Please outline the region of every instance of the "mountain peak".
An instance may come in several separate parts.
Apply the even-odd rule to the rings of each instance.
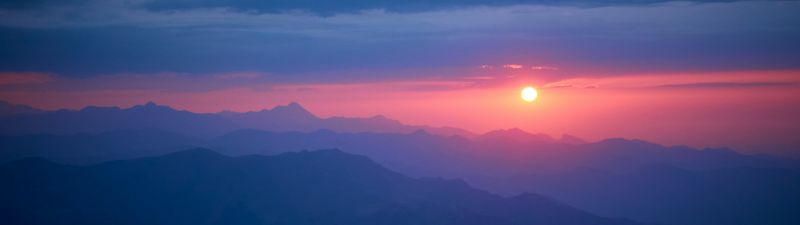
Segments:
[[[660,145],[648,142],[643,140],[637,139],[614,138],[608,138],[596,143],[598,144],[615,145],[634,145],[636,146],[661,147]]]
[[[586,141],[578,137],[568,134],[564,134],[559,138],[559,142],[567,144],[571,144],[575,145],[588,143]]]
[[[289,104],[285,105],[280,105],[275,107],[268,111],[272,113],[283,114],[299,115],[308,116],[314,116],[312,113],[307,110],[300,104],[296,102],[290,102]]]
[[[27,105],[14,104],[9,102],[3,101],[0,100],[0,115],[9,115],[13,114],[30,113],[37,113],[43,111]]]
[[[505,136],[506,137],[510,136],[519,137],[526,137],[533,136],[533,134],[524,131],[518,128],[512,128],[510,129],[506,129],[492,130],[480,136],[485,137],[501,137]]]
[[[131,109],[142,110],[146,110],[150,111],[157,110],[170,111],[175,109],[165,105],[160,105],[152,101],[149,101],[142,105],[137,105],[130,108]]]
[[[115,106],[106,107],[102,106],[87,106],[81,109],[80,108],[80,112],[102,112],[119,111],[120,109],[119,107]],[[59,110],[64,112],[68,112],[71,110]]]
[[[424,129],[418,129],[411,133],[412,135],[421,136],[427,136],[432,135],[429,132]]]
[[[385,116],[380,114],[377,115],[375,115],[369,118],[374,119],[385,120],[390,119]]]
[[[303,108],[300,104],[294,101],[293,101],[291,102],[287,105],[287,106],[295,108]]]
[[[539,141],[543,141],[552,142],[553,140],[550,136],[543,134],[535,134],[529,133],[521,129],[517,128],[512,128],[510,129],[504,129],[491,131],[484,134],[478,137],[479,139],[488,140],[512,140],[518,142]]]

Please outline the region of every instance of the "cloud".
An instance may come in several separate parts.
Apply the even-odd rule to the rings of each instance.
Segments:
[[[289,0],[267,1],[239,0],[220,1],[216,0],[154,0],[143,2],[140,6],[152,10],[181,10],[203,8],[229,8],[244,11],[267,13],[277,13],[291,11],[303,11],[321,15],[331,15],[343,13],[355,13],[370,10],[384,10],[388,12],[407,13],[440,10],[449,10],[473,7],[496,7],[522,5],[554,6],[589,7],[632,6],[644,6],[658,4],[673,3],[673,0],[629,0],[607,1],[575,0],[560,1],[544,0],[472,0],[450,1],[410,0],[399,1],[387,0]],[[702,3],[725,2],[732,2],[737,0],[692,0],[683,2],[693,4]]]
[[[668,84],[657,86],[657,88],[694,89],[706,89],[713,88],[711,89],[724,88],[746,88],[769,87],[793,86],[797,86],[800,83],[796,82],[703,82],[699,83],[686,83]]]
[[[541,0],[473,0],[451,1],[407,0],[403,1],[381,0],[281,0],[265,1],[243,0],[136,0],[132,1],[112,0],[101,1],[95,0],[8,0],[0,2],[0,9],[10,9],[21,10],[54,7],[91,5],[102,4],[108,2],[127,5],[132,7],[155,11],[174,11],[215,8],[224,8],[247,12],[268,13],[278,13],[294,11],[302,11],[322,15],[331,15],[345,13],[355,13],[370,10],[382,10],[402,13],[457,9],[473,7],[495,7],[521,5],[591,7],[628,6],[641,6],[657,4],[671,3],[673,0],[632,0],[610,1],[572,0],[563,1]],[[684,2],[693,3],[731,2],[736,0],[696,0]]]
[[[725,89],[752,88],[780,88],[784,87],[795,88],[800,86],[800,71],[796,70],[786,70],[784,71],[753,71],[690,73],[662,74],[644,74],[636,76],[596,77],[583,77],[564,79],[546,83],[542,88],[593,88],[616,89]]]
[[[571,79],[567,80],[562,80],[545,84],[543,88],[547,89],[562,88],[595,88],[599,87],[599,82],[589,79]]]
[[[125,73],[156,73],[171,72],[199,76],[245,71],[270,74],[271,79],[285,81],[389,79],[420,77],[437,70],[454,69],[438,76],[460,76],[475,69],[475,65],[495,65],[496,69],[509,62],[532,66],[527,69],[567,76],[656,72],[797,68],[796,58],[800,57],[800,32],[798,28],[800,2],[788,2],[778,5],[771,2],[749,1],[706,4],[654,4],[662,1],[648,1],[648,8],[630,2],[598,7],[577,7],[573,4],[552,4],[542,1],[502,4],[459,1],[452,7],[439,8],[418,3],[423,10],[393,11],[381,4],[418,4],[403,2],[355,2],[351,6],[372,8],[373,4],[382,9],[356,11],[322,15],[304,10],[296,11],[247,9],[262,7],[261,2],[171,1],[165,3],[181,5],[154,10],[146,5],[162,1],[91,1],[81,4],[65,4],[48,7],[21,7],[0,9],[0,71],[38,71],[69,77],[86,77]],[[287,2],[288,6],[313,3]]]
[[[30,72],[14,73],[4,73],[0,72],[0,86],[13,85],[36,84],[46,83],[55,80],[54,76],[47,74]]]
[[[0,9],[25,10],[42,8],[55,7],[59,7],[69,5],[83,5],[91,3],[91,0],[4,0],[0,2]]]
[[[471,76],[473,77],[468,77],[465,79],[472,80],[493,80],[497,78],[490,76]]]
[[[534,70],[549,70],[553,71],[558,70],[560,69],[558,67],[546,66],[532,66],[531,69]]]
[[[112,74],[79,78],[59,76],[57,80],[55,75],[35,73],[0,73],[0,86],[4,86],[0,94],[4,92],[70,92],[93,91],[143,91],[166,92],[205,92],[233,88],[244,88],[264,90],[269,90],[276,82],[268,80],[265,76],[258,73],[247,72],[198,75],[165,72],[165,73],[142,74],[136,73]]]
[[[522,69],[523,67],[523,65],[517,64],[506,64],[502,66],[503,68],[514,69]]]
[[[265,76],[261,73],[255,72],[243,72],[239,73],[229,73],[213,75],[213,77],[220,79],[255,79],[264,77]]]

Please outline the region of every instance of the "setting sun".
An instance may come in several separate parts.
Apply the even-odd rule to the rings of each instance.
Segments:
[[[528,86],[528,87],[523,88],[521,92],[521,97],[524,101],[529,102],[531,102],[537,99],[538,95],[538,93],[536,89],[532,87]]]

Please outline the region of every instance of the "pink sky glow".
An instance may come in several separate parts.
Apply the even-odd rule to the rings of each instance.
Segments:
[[[535,74],[483,74],[451,78],[332,83],[271,83],[268,75],[255,73],[239,73],[208,76],[190,76],[178,74],[134,75],[117,75],[80,79],[33,73],[14,74],[1,82],[0,99],[45,109],[78,109],[88,105],[128,107],[150,101],[180,109],[197,112],[240,111],[255,111],[296,101],[320,117],[342,116],[359,117],[382,115],[410,124],[460,127],[479,133],[497,129],[517,127],[530,132],[539,132],[557,136],[569,134],[592,140],[614,137],[637,138],[669,145],[684,144],[697,147],[715,147],[726,146],[749,152],[789,152],[800,147],[800,95],[800,71],[738,71],[674,74],[649,74],[618,76],[576,76],[565,79],[555,79]],[[518,92],[528,84],[539,89],[539,98],[533,103],[522,102]],[[775,146],[782,149],[764,149],[764,146]]]

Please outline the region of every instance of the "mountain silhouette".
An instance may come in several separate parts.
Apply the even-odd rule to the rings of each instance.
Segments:
[[[11,117],[0,119],[0,133],[13,135],[24,134],[65,134],[88,133],[99,133],[118,130],[141,129],[160,129],[188,135],[209,137],[237,129],[234,123],[214,114],[201,114],[177,110],[150,102],[144,105],[139,105],[125,109],[114,107],[101,107],[91,106],[78,110],[62,110],[37,113],[18,114]]]
[[[558,141],[547,135],[541,134],[533,134],[529,133],[517,128],[513,128],[511,129],[506,129],[490,131],[475,138],[477,139],[475,140],[487,142],[512,143],[525,143],[534,142],[539,143],[550,142],[554,142]]]
[[[272,155],[309,149],[324,149],[337,148],[349,153],[368,156],[384,167],[411,177],[430,177],[459,178],[475,187],[505,196],[515,196],[525,192],[543,193],[565,203],[601,216],[632,218],[641,221],[676,225],[713,224],[793,224],[799,220],[793,211],[796,206],[785,202],[799,202],[794,188],[796,174],[800,169],[800,161],[773,156],[741,154],[726,148],[698,149],[685,146],[664,146],[644,141],[614,138],[595,142],[588,142],[566,135],[558,139],[517,129],[499,130],[476,136],[446,135],[379,116],[367,118],[319,118],[296,103],[257,112],[200,114],[176,110],[152,103],[125,109],[110,107],[88,107],[78,111],[63,110],[59,111],[17,113],[0,119],[0,163],[36,156],[63,163],[84,165],[115,160],[161,155],[192,147],[207,147],[231,156],[258,154]],[[250,215],[241,211],[247,205],[233,204],[225,211],[227,216],[250,220]],[[691,215],[679,218],[674,215]]]
[[[0,134],[14,135],[25,134],[59,134],[94,133],[130,129],[159,129],[197,137],[211,137],[241,129],[258,129],[272,131],[298,131],[307,132],[323,129],[327,129],[344,132],[410,133],[421,129],[432,133],[449,136],[458,135],[467,137],[475,135],[463,129],[447,127],[413,126],[381,116],[365,118],[348,118],[342,117],[320,118],[308,111],[298,103],[294,102],[281,106],[254,112],[244,112],[198,113],[176,110],[170,107],[149,102],[143,105],[138,105],[124,109],[116,107],[101,107],[91,106],[78,110],[39,111],[21,110],[26,106],[16,105],[11,109],[0,111],[0,116],[7,111],[13,118],[0,118]],[[8,107],[0,103],[0,110]]]
[[[0,117],[22,114],[40,113],[43,110],[38,109],[25,105],[14,104],[4,101],[0,101]]]
[[[35,158],[17,161],[0,166],[0,212],[5,224],[267,224],[520,224],[562,224],[585,225],[638,224],[627,220],[598,217],[534,194],[526,194],[510,198],[505,198],[475,189],[460,181],[435,178],[413,179],[386,169],[365,157],[349,154],[336,150],[307,151],[269,156],[257,156],[227,157],[206,149],[193,149],[156,157],[111,162],[89,166],[66,166]]]
[[[757,155],[744,155],[725,149],[695,149],[682,146],[667,147],[638,140],[613,139],[592,143],[577,144],[548,141],[514,141],[514,136],[489,142],[454,136],[441,136],[422,131],[406,134],[384,133],[339,133],[329,130],[310,132],[272,132],[248,129],[236,131],[211,139],[198,139],[160,130],[138,130],[110,132],[100,134],[0,136],[0,152],[5,161],[31,156],[41,156],[61,162],[81,164],[156,155],[177,151],[188,146],[203,146],[213,148],[227,155],[274,155],[306,149],[340,148],[349,153],[368,156],[385,167],[411,177],[432,177],[461,178],[473,186],[507,196],[513,196],[525,192],[543,193],[560,201],[602,216],[631,218],[641,221],[668,224],[764,224],[787,225],[799,220],[794,211],[793,202],[800,202],[796,195],[797,161]],[[767,215],[775,221],[753,220]],[[698,215],[687,217],[673,216],[693,213]]]

